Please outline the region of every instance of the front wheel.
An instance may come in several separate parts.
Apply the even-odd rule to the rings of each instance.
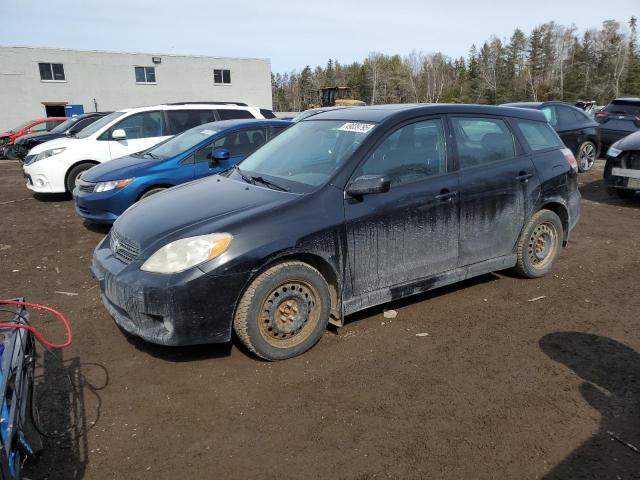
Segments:
[[[586,172],[590,170],[595,162],[597,155],[597,147],[595,143],[591,141],[584,141],[580,146],[578,152],[578,164],[579,172]]]
[[[78,182],[83,172],[93,167],[95,165],[91,163],[83,163],[73,167],[68,173],[66,180],[66,188],[68,193],[72,193]]]
[[[270,361],[287,359],[301,354],[308,350],[319,340],[327,325],[330,312],[330,299],[328,285],[319,271],[305,263],[297,261],[286,261],[272,266],[257,276],[251,283],[243,295],[238,305],[234,320],[234,330],[244,345],[259,357]]]
[[[561,221],[557,214],[549,210],[543,209],[534,214],[523,230],[517,244],[517,265],[513,268],[515,272],[527,278],[536,278],[541,277],[548,273],[555,263],[560,253],[563,235],[563,229]]]

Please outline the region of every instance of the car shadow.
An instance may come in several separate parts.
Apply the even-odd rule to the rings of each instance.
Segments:
[[[634,198],[628,199],[622,199],[607,193],[607,187],[604,179],[599,178],[583,184],[579,189],[583,199],[594,202],[607,204],[621,207],[634,208],[640,207],[640,195],[636,194]]]
[[[579,389],[583,399],[601,415],[600,429],[549,472],[544,478],[557,480],[572,478],[637,478],[640,473],[640,453],[632,449],[640,446],[640,353],[611,338],[581,332],[557,332],[544,336],[539,342],[541,350],[552,359],[566,366],[584,381]]]
[[[67,193],[52,193],[48,194],[40,193],[34,193],[33,196],[35,200],[45,203],[52,203],[72,200],[72,196]]]
[[[84,220],[83,224],[85,228],[93,232],[103,234],[107,234],[111,230],[112,224],[97,223]]]
[[[95,363],[82,363],[78,357],[73,357],[67,360],[63,359],[62,351],[45,351],[41,357],[42,365],[36,368],[37,375],[34,379],[33,402],[34,417],[42,440],[42,449],[38,454],[36,459],[25,464],[25,476],[29,478],[60,478],[76,480],[84,478],[89,457],[87,433],[99,424],[102,406],[100,391],[109,385],[109,373],[103,365]]]
[[[121,330],[128,342],[138,350],[159,359],[175,363],[186,362],[192,362],[226,357],[230,355],[232,347],[232,342],[221,343],[217,344],[210,344],[183,346],[169,346],[154,344],[137,337],[131,335]]]

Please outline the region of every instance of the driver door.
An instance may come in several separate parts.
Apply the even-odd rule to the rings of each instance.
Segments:
[[[352,180],[362,175],[384,175],[391,183],[390,191],[353,198],[345,194],[344,206],[346,222],[348,257],[348,272],[345,285],[350,286],[352,296],[359,296],[382,289],[390,288],[455,269],[458,261],[458,175],[448,163],[444,120],[438,117],[413,122],[398,128],[379,144],[352,176]]]
[[[170,137],[170,135],[165,134],[166,129],[164,123],[163,115],[161,111],[148,111],[134,114],[120,121],[103,134],[107,136],[105,139],[108,143],[110,160],[145,150]],[[116,140],[110,137],[115,129],[123,129],[127,135],[126,139]]]

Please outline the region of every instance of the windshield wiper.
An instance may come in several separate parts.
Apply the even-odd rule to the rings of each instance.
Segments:
[[[147,156],[148,156],[154,159],[158,159],[159,157],[149,152],[145,152],[142,156],[143,156],[143,158]]]
[[[252,178],[251,176],[251,178],[242,173],[241,169],[237,166],[234,166],[233,169],[234,170],[241,176],[242,180],[246,182],[246,183],[255,184],[255,183]]]
[[[290,191],[286,188],[282,186],[268,180],[267,180],[260,176],[250,176],[250,177],[254,182],[255,183],[256,181],[265,185],[273,189],[275,189],[286,192]]]

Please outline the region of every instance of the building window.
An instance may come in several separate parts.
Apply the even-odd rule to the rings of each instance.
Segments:
[[[63,64],[59,63],[39,63],[40,77],[42,81],[66,81]]]
[[[147,67],[137,66],[134,67],[135,71],[135,75],[136,83],[145,83],[156,84],[155,67]]]
[[[214,69],[214,84],[231,84],[231,79],[230,70],[226,69]]]

